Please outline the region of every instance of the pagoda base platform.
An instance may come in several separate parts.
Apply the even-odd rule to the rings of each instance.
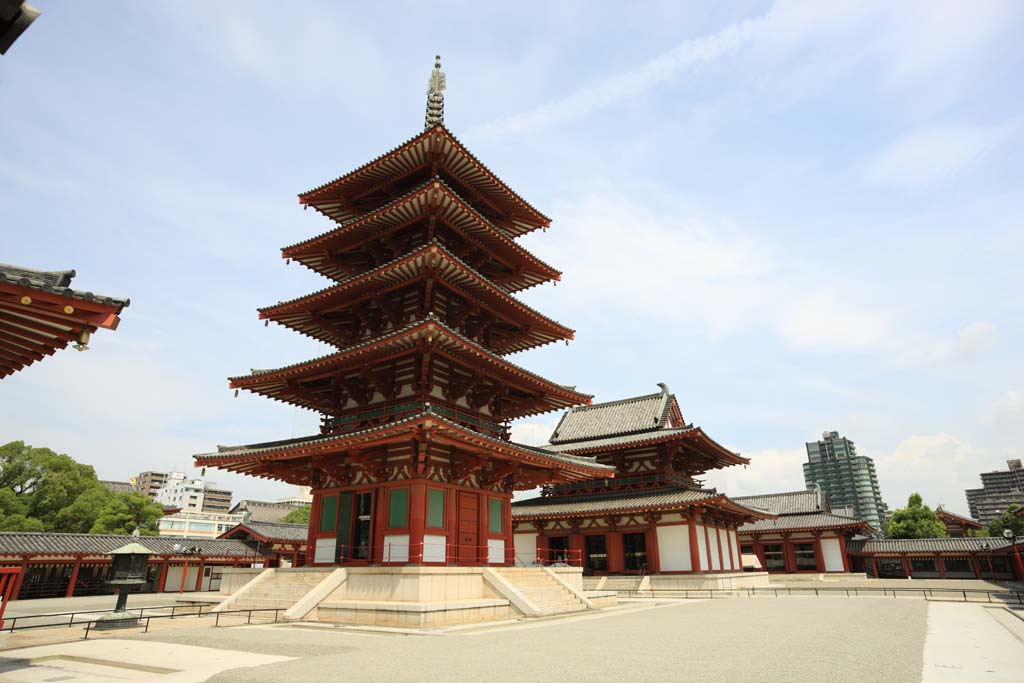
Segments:
[[[653,597],[671,597],[673,592],[681,592],[697,590],[738,590],[769,586],[770,578],[767,572],[722,572],[717,573],[659,574],[641,576],[631,575],[614,575],[586,577],[583,581],[584,589],[596,591],[617,591],[624,596]]]
[[[581,568],[572,567],[468,567],[390,566],[386,567],[362,567],[266,569],[243,585],[238,581],[228,580],[220,603],[212,612],[246,609],[281,609],[284,620],[322,622],[361,626],[415,628],[438,628],[587,611],[614,605],[617,597],[610,591],[584,592]]]

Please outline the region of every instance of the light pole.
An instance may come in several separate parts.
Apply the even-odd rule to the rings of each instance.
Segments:
[[[991,580],[995,583],[994,571],[992,565],[990,552],[991,548],[990,544],[986,541],[987,542],[983,542],[980,549],[984,552],[989,567]]]

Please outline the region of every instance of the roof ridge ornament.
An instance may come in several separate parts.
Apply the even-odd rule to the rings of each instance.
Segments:
[[[434,68],[428,81],[427,102],[425,120],[425,129],[444,123],[444,97],[443,92],[446,88],[446,78],[445,73],[441,71],[441,56],[436,54]]]

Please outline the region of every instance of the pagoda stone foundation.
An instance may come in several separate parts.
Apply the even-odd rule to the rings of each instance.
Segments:
[[[283,620],[333,623],[360,626],[378,626],[412,628],[440,628],[496,621],[539,617],[598,609],[616,604],[615,591],[583,590],[582,569],[571,567],[476,567],[370,566],[331,568],[265,569],[256,576],[242,570],[244,581],[233,581],[229,570],[214,612],[250,609],[280,608]]]

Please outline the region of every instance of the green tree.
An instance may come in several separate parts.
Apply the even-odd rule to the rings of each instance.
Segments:
[[[155,536],[159,534],[158,523],[163,514],[163,507],[151,500],[148,496],[136,493],[122,493],[114,495],[101,509],[88,533],[99,534],[131,534],[137,529],[142,536]]]
[[[101,485],[97,485],[83,492],[72,504],[58,512],[51,530],[66,533],[89,533],[104,508],[117,496]]]
[[[909,497],[907,507],[895,511],[886,527],[886,534],[889,538],[900,539],[927,538],[943,537],[947,536],[945,527],[931,508],[923,504],[922,498],[919,493],[914,493]]]
[[[286,523],[304,524],[308,526],[311,512],[311,506],[306,505],[292,510],[279,521]]]
[[[53,529],[60,512],[71,505],[84,493],[99,486],[94,469],[90,466],[79,464],[65,454],[58,454],[47,448],[35,448],[19,440],[0,446],[0,489],[3,498],[0,502],[0,511],[4,516],[0,521],[0,526],[13,530],[37,530],[38,522],[47,530]],[[17,528],[26,525],[33,528]]]
[[[1024,518],[1019,517],[1014,514],[1019,506],[1015,504],[1011,504],[998,518],[992,520],[986,528],[989,536],[993,537],[1002,538],[1004,529],[1011,529],[1017,538],[1024,538]]]

